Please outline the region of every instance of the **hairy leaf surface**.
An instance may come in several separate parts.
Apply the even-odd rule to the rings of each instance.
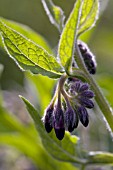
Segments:
[[[80,10],[82,1],[80,0],[78,0],[75,4],[74,8],[63,30],[59,44],[58,53],[61,63],[65,68],[67,71],[70,65],[71,65],[73,53],[74,52],[75,40],[77,36],[77,32],[78,24],[80,16]]]
[[[25,70],[29,70],[33,73],[36,74],[40,73],[40,74],[49,76],[50,77],[58,77],[61,75],[62,69],[60,65],[52,55],[51,55],[41,47],[37,45],[30,40],[26,38],[14,30],[7,26],[1,21],[0,24],[0,29],[2,33],[2,37],[7,51],[10,56],[11,57],[12,57],[19,66],[21,68]]]
[[[95,26],[95,24],[98,18],[99,12],[99,1],[97,0],[84,0],[82,7],[80,21],[78,29],[78,35],[79,35],[90,29],[94,26]]]
[[[75,42],[76,42],[79,35],[80,35],[89,29],[91,29],[95,24],[98,18],[99,10],[99,4],[98,0],[77,0],[75,4],[74,8],[67,21],[63,30],[59,44],[58,52],[58,56],[60,59],[62,65],[65,69],[67,71],[69,70],[72,63],[73,56],[75,48]]]

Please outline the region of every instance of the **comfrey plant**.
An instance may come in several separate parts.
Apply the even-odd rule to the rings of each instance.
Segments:
[[[42,140],[42,142],[47,151],[55,158],[61,161],[75,163],[82,169],[85,169],[86,165],[97,164],[104,164],[113,165],[113,154],[104,152],[90,152],[82,154],[81,150],[78,151],[77,146],[78,138],[70,134],[69,132],[73,132],[73,130],[77,128],[79,121],[83,124],[84,127],[87,127],[89,123],[88,109],[94,109],[94,100],[96,104],[97,103],[106,121],[111,133],[113,132],[113,114],[112,110],[109,105],[92,76],[96,73],[96,62],[95,57],[89,49],[87,45],[83,42],[79,40],[80,35],[94,26],[98,18],[99,14],[99,0],[76,0],[74,7],[66,23],[64,23],[65,16],[61,8],[57,6],[55,6],[51,0],[42,0],[42,3],[47,14],[52,24],[54,24],[58,29],[61,35],[59,40],[57,57],[50,54],[43,48],[40,45],[36,44],[22,35],[18,32],[14,30],[16,26],[8,21],[2,18],[0,20],[0,30],[2,39],[5,49],[9,55],[23,71],[29,70],[32,74],[41,74],[49,77],[53,79],[58,79],[58,81],[54,95],[49,105],[45,110],[43,118],[40,117],[39,113],[35,109],[25,98],[21,96],[29,112],[35,123],[37,129]],[[9,27],[10,24],[13,28]]]
[[[48,133],[51,132],[52,128],[54,128],[56,135],[59,140],[62,140],[64,136],[65,130],[67,130],[71,132],[76,128],[77,128],[79,120],[80,120],[82,124],[86,127],[87,127],[89,122],[88,113],[86,108],[93,109],[94,105],[93,101],[91,100],[94,96],[94,92],[89,89],[89,84],[87,83],[82,82],[80,79],[76,78],[72,78],[68,77],[65,73],[60,79],[58,83],[58,87],[57,88],[54,96],[50,104],[45,111],[44,118],[43,116],[43,121],[45,125],[45,128]],[[78,42],[78,46],[83,58],[85,64],[87,69],[90,74],[95,74],[96,70],[96,62],[94,56],[89,50],[86,44],[82,42]],[[73,60],[72,67],[76,67],[74,65],[75,60],[74,62]]]

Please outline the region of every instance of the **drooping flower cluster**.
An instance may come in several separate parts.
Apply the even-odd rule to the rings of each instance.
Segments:
[[[91,110],[94,106],[94,104],[92,100],[90,100],[94,97],[94,93],[89,89],[89,85],[87,83],[83,83],[81,80],[74,78],[70,78],[66,80],[65,85],[61,88],[59,93],[57,99],[53,100],[52,101],[45,111],[44,118],[43,116],[43,120],[45,127],[46,131],[49,133],[54,128],[55,133],[57,138],[60,140],[62,140],[65,134],[65,130],[67,130],[70,132],[71,132],[76,128],[77,128],[79,121],[80,120],[82,124],[86,127],[88,126],[89,122],[89,118],[87,108]]]
[[[92,100],[91,100],[94,96],[93,90],[92,92],[89,88],[89,85],[86,83],[84,83],[79,80],[73,78],[70,82],[69,85],[69,95],[72,96],[73,96],[71,100],[71,104],[74,108],[74,109],[76,112],[79,119],[84,126],[87,127],[89,123],[89,119],[88,115],[87,108],[90,109],[92,109],[94,106],[94,104]]]
[[[97,64],[95,58],[95,57],[91,51],[90,51],[88,47],[84,42],[80,41],[78,41],[78,46],[81,53],[86,66],[90,74],[95,74],[96,72],[96,68]]]

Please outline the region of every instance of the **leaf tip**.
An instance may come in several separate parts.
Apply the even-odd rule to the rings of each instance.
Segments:
[[[27,105],[28,102],[29,104],[29,101],[21,95],[18,95],[21,100]]]

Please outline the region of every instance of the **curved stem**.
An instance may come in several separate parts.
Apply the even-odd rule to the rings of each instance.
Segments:
[[[100,89],[97,84],[93,78],[89,73],[87,70],[87,69],[83,61],[81,54],[77,45],[77,41],[76,44],[76,57],[75,59],[80,69],[84,71],[84,74],[82,71],[81,74],[82,78],[84,75],[85,80],[90,84],[93,91],[94,91],[95,95],[96,102],[97,102],[103,114],[106,119],[108,124],[110,127],[113,133],[113,112],[109,104],[103,95]]]
[[[66,74],[65,74],[62,76],[61,77],[59,81],[59,90],[63,96],[67,104],[68,108],[71,107],[70,103],[68,99],[71,98],[66,92],[64,88],[64,84],[66,79],[67,79],[68,75]]]

